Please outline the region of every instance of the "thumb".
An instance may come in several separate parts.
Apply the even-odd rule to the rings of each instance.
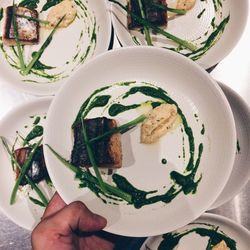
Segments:
[[[63,208],[59,211],[53,215],[48,217],[43,220],[45,222],[46,220],[47,227],[51,226],[58,229],[61,233],[65,234],[69,234],[77,230],[84,232],[91,232],[98,231],[102,229],[106,226],[107,222],[105,218],[96,214],[92,213],[82,202],[78,201],[76,201]]]
[[[45,210],[44,215],[43,213],[42,219],[46,219],[45,218],[54,214],[59,211],[66,206],[66,204],[57,192],[56,192],[51,199],[48,205]]]

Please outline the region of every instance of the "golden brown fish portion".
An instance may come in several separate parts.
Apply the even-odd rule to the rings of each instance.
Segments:
[[[120,168],[122,165],[122,153],[120,133],[116,133],[109,136],[107,136],[91,144],[95,159],[98,167],[105,168]],[[73,149],[71,153],[71,163],[76,166],[83,167],[90,167],[91,163],[87,151],[86,146],[83,140],[82,122],[80,121],[73,127],[74,140],[74,144]],[[89,140],[101,135],[110,130],[117,127],[117,123],[114,119],[110,119],[105,117],[98,117],[91,119],[85,119],[84,123]]]
[[[39,41],[39,22],[29,20],[26,18],[16,16],[17,29],[18,33],[18,37],[20,41],[20,43],[24,45],[27,44],[37,44]],[[10,6],[6,8],[4,13],[5,19],[3,35],[3,44],[11,46],[16,45],[13,23],[13,6]],[[16,14],[21,15],[23,15],[34,18],[38,19],[38,12],[35,10],[24,7],[16,7]]]

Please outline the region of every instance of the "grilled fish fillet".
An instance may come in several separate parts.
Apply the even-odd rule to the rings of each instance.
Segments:
[[[118,133],[103,138],[91,144],[94,154],[95,160],[98,166],[104,168],[120,168],[122,165],[122,154],[120,134]],[[71,155],[71,161],[73,165],[77,166],[86,167],[90,167],[91,165],[87,151],[86,146],[83,142],[82,124],[80,120],[73,128],[74,138],[74,144],[73,149]],[[100,117],[96,118],[90,119],[85,119],[84,123],[89,140],[103,134],[113,128],[117,127],[117,122],[113,119],[109,119],[105,117]]]
[[[177,117],[177,109],[175,105],[167,104],[161,104],[161,105],[153,109],[147,116],[147,117],[144,121],[141,126],[141,143],[149,144],[154,143],[162,136],[168,132],[171,128],[175,121]]]
[[[149,0],[142,0],[142,1],[144,8],[145,16],[148,21],[157,26],[163,26],[167,24],[167,15],[165,10],[162,10],[157,8],[151,5]],[[141,17],[141,13],[140,8],[138,2],[138,0],[130,0],[128,3],[128,9],[135,14],[140,17]],[[134,18],[129,15],[128,16],[128,28],[131,29],[139,29],[143,27],[144,26],[137,22]],[[152,0],[153,3],[166,7],[167,7],[167,4],[165,0]]]
[[[45,163],[43,151],[43,146],[39,146],[36,152],[33,157],[31,165],[28,170],[27,174],[33,182],[38,183],[43,180],[48,178],[48,174],[47,169]],[[16,149],[14,153],[18,163],[22,167],[29,156],[29,154],[31,150],[29,147],[24,147],[22,148]],[[23,178],[20,184],[22,186],[26,185],[27,183],[25,178]],[[20,173],[19,169],[16,169],[16,178],[18,177]]]
[[[20,41],[20,43],[24,45],[27,44],[37,44],[39,41],[39,24],[38,22],[29,20],[25,18],[16,16],[17,29],[18,33],[18,37]],[[16,45],[13,23],[13,6],[10,6],[5,9],[5,19],[3,37],[3,44],[11,46]],[[38,18],[38,12],[35,10],[24,7],[16,7],[16,14],[23,15],[35,18]]]

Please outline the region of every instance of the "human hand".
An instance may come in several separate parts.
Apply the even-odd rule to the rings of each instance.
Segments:
[[[105,227],[107,223],[106,219],[98,215],[91,212],[82,202],[78,201],[72,203],[68,205],[62,200],[60,196],[56,192],[45,211],[41,221],[32,232],[32,246],[34,250],[58,250],[56,249],[65,250],[71,250],[75,249],[88,250],[110,250],[114,248],[114,243],[94,233],[99,231]]]

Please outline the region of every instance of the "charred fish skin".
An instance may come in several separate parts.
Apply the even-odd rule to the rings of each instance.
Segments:
[[[99,167],[105,167],[110,168],[117,167],[121,167],[121,153],[120,136],[119,138],[115,134],[102,138],[102,139],[92,143],[92,149],[94,152],[96,162]],[[83,167],[90,167],[91,165],[88,155],[86,146],[83,140],[82,122],[80,121],[74,126],[73,130],[74,138],[74,142],[73,149],[71,155],[71,163],[76,166]],[[104,133],[117,126],[116,121],[105,117],[98,117],[91,119],[85,119],[84,122],[89,141],[90,140]]]
[[[167,5],[166,1],[162,0],[142,0],[144,10],[146,18],[146,19],[154,25],[158,26],[162,26],[167,25],[167,17],[166,10],[162,10],[152,5],[152,3],[167,7]],[[128,4],[128,9],[136,15],[140,17],[141,17],[141,13],[139,5],[138,0],[130,0]],[[133,18],[129,15],[128,16],[128,28],[132,30],[133,29],[139,29],[144,27]]]
[[[39,41],[39,22],[32,21],[22,17],[16,16],[17,28],[20,43],[24,45],[26,44],[30,45],[37,44]],[[3,42],[5,45],[12,46],[16,45],[16,42],[14,34],[13,19],[13,6],[8,6],[5,10],[5,20],[3,36]],[[16,14],[28,16],[29,17],[38,18],[38,12],[35,10],[24,7],[15,7],[16,9]]]
[[[27,172],[28,177],[35,183],[39,183],[43,180],[49,179],[49,177],[44,158],[43,150],[43,146],[39,146],[36,152],[33,157],[32,162]],[[20,166],[21,166],[21,168],[27,159],[31,150],[29,147],[23,147],[25,148],[20,148],[16,150],[15,151],[15,156]],[[22,186],[26,185],[27,181],[23,178],[20,184]],[[20,172],[19,170],[16,170],[16,177],[18,177]]]

